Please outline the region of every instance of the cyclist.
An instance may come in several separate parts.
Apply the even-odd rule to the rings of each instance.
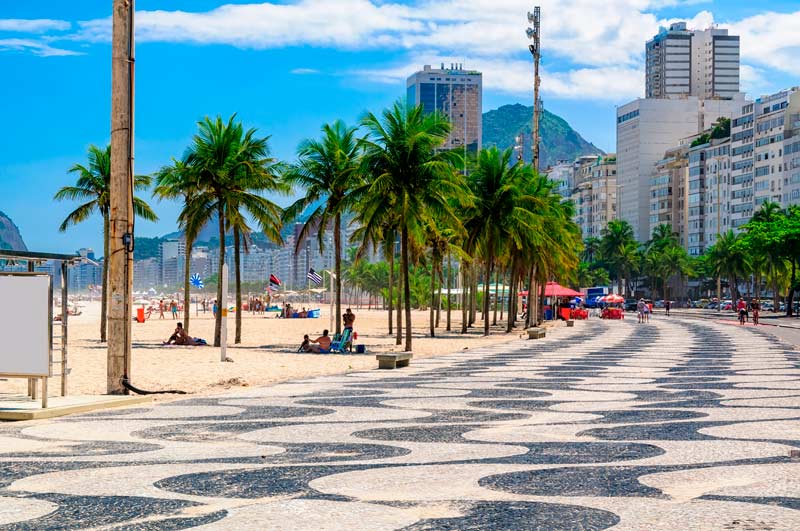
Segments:
[[[739,321],[740,325],[744,325],[746,320],[747,312],[747,308],[746,304],[742,298],[739,298],[737,305],[737,308],[739,316]]]

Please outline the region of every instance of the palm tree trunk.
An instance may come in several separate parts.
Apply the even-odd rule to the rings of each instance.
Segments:
[[[485,274],[485,284],[483,306],[484,336],[488,336],[490,332],[489,310],[490,296],[490,286],[493,264],[493,243],[491,238],[488,243],[487,256]]]
[[[396,337],[396,345],[401,345],[402,343],[403,332],[402,331],[402,313],[403,315],[402,306],[403,297],[402,294],[402,289],[398,286],[397,301],[397,310],[396,312],[397,316]],[[402,282],[402,271],[401,274],[401,284]]]
[[[474,263],[474,271],[471,271],[470,301],[469,312],[469,326],[472,327],[476,320],[477,305],[478,277],[478,265]]]
[[[432,264],[431,270],[430,293],[429,326],[430,324],[430,337],[435,337],[435,311],[434,307],[436,299],[435,272],[435,264]]]
[[[236,292],[235,297],[236,310],[235,321],[235,344],[241,344],[242,317],[241,312],[242,307],[241,290],[241,270],[240,253],[241,235],[239,229],[234,227],[233,233],[234,239],[234,251],[235,273],[235,288]]]
[[[184,268],[185,266],[184,279],[184,319],[183,321],[184,329],[188,335],[189,332],[190,318],[190,279],[191,259],[191,255],[193,243],[187,236],[186,240],[185,251],[185,261]]]
[[[412,349],[412,335],[411,312],[411,300],[409,274],[409,237],[407,224],[404,222],[402,226],[401,237],[401,266],[403,275],[405,307],[406,331],[405,351],[409,353]]]
[[[797,263],[793,257],[791,260],[791,274],[789,290],[787,298],[786,309],[786,316],[793,316],[793,309],[794,295],[796,279],[796,275]]]
[[[392,242],[392,248],[389,254],[389,275],[388,298],[389,299],[388,306],[388,332],[390,336],[393,334],[393,324],[392,313],[394,301],[393,300],[394,276],[394,242]]]
[[[222,311],[222,283],[223,267],[225,263],[225,219],[223,206],[221,202],[218,202],[217,212],[219,227],[220,246],[218,263],[217,304],[218,310],[216,316],[215,323],[214,346],[219,348],[221,341]]]
[[[107,332],[108,278],[108,269],[110,249],[109,233],[110,225],[109,213],[105,212],[103,216],[104,253],[102,274],[101,299],[100,337],[100,342],[106,342],[107,338]]]
[[[529,328],[532,326],[534,313],[533,312],[536,306],[534,303],[534,299],[533,294],[535,293],[534,288],[534,279],[536,271],[536,266],[532,265],[529,272],[527,289],[528,293],[528,301],[525,325],[525,328]]]
[[[335,286],[336,294],[336,334],[340,334],[342,325],[341,296],[341,262],[342,258],[341,227],[341,214],[337,213],[334,220],[334,240],[335,262],[335,268],[336,282]]]
[[[446,324],[446,331],[451,331],[451,292],[452,270],[452,266],[451,257],[448,251],[447,258],[447,276],[446,280],[447,286],[447,301]]]
[[[494,288],[495,297],[494,295],[493,313],[492,326],[496,325],[497,323],[498,306],[500,301],[499,294],[499,283],[500,285],[499,276],[499,270],[495,268],[494,274],[495,290]]]
[[[442,263],[438,262],[436,265],[436,273],[438,277],[438,285],[436,303],[436,311],[435,326],[436,328],[440,327],[441,310],[442,302],[442,295],[444,279],[443,278],[443,270]]]
[[[510,333],[513,329],[515,325],[515,288],[517,279],[516,264],[516,257],[512,258],[510,273],[509,296],[508,306],[507,327],[506,332]]]
[[[468,322],[468,300],[469,268],[466,264],[462,262],[461,266],[462,282],[461,307],[462,313],[462,318],[461,333],[464,334],[467,332]]]
[[[502,298],[496,302],[500,309],[499,322],[500,320],[501,324],[504,318],[504,313],[505,307],[502,302],[502,300],[506,293],[505,289],[504,289]],[[502,271],[498,275],[501,283],[505,286],[506,276],[506,271]]]

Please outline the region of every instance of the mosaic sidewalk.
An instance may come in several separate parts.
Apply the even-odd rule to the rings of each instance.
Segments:
[[[143,408],[115,410],[54,420],[0,425],[0,530],[94,529],[107,531],[169,529],[331,531],[335,530],[402,531],[460,530],[529,531],[795,530],[800,529],[800,460],[789,453],[800,448],[800,364],[793,348],[757,329],[662,317],[649,323],[588,321],[539,341],[523,341],[416,361],[403,370],[365,372],[284,384],[209,398],[196,398]]]

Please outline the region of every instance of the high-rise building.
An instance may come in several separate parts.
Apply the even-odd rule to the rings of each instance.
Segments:
[[[425,65],[422,70],[411,75],[407,80],[407,102],[416,105],[422,105],[425,112],[438,111],[448,116],[452,124],[452,129],[444,148],[448,149],[465,148],[476,153],[482,146],[482,74],[476,71],[463,69],[461,65],[451,64],[448,70],[443,63],[440,69],[434,69],[429,65]]]
[[[666,151],[679,145],[681,139],[701,133],[712,126],[720,118],[731,118],[745,103],[744,95],[740,93],[734,98],[729,100],[718,99],[706,100],[691,96],[680,99],[639,99],[617,108],[617,165],[620,206],[619,217],[629,222],[638,241],[646,241],[650,235],[650,185],[658,162],[663,159]]]
[[[696,96],[703,99],[722,98],[734,98],[739,93],[740,47],[739,36],[728,35],[728,29],[711,28],[704,30],[688,30],[685,22],[675,22],[668,29],[663,27],[655,37],[646,43],[646,98],[679,98],[689,96]]]
[[[673,233],[678,235],[679,242],[682,246],[686,246],[686,197],[688,177],[688,159],[687,152],[688,146],[683,145],[666,151],[663,159],[658,162],[651,182],[650,193],[650,228],[665,224],[670,226]]]
[[[603,229],[610,221],[616,219],[617,199],[617,182],[616,159],[615,153],[602,156],[591,155],[581,157],[575,161],[574,166],[573,188],[571,198],[575,206],[575,215],[574,220],[581,230],[583,238],[600,237]]]

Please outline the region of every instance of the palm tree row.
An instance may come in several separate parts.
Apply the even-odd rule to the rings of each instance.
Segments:
[[[269,156],[268,137],[259,137],[255,129],[246,130],[235,117],[200,120],[195,137],[182,156],[156,172],[154,195],[158,200],[178,200],[183,204],[177,221],[186,238],[185,298],[188,302],[191,247],[202,228],[209,222],[218,221],[220,246],[219,272],[225,262],[226,236],[232,236],[236,297],[236,343],[241,341],[240,251],[247,252],[253,230],[262,231],[271,242],[283,243],[281,228],[302,218],[303,224],[295,243],[296,253],[314,233],[318,236],[317,246],[323,251],[326,231],[333,231],[336,314],[336,333],[341,331],[343,232],[346,222],[357,225],[350,243],[357,245],[353,258],[357,263],[371,250],[381,251],[389,267],[369,271],[376,279],[356,279],[353,284],[375,293],[378,280],[389,283],[381,293],[387,304],[389,334],[396,332],[399,345],[404,337],[406,351],[412,348],[412,304],[419,296],[419,268],[429,271],[430,335],[440,324],[441,300],[447,287],[447,330],[451,322],[451,286],[456,262],[464,289],[465,330],[476,320],[479,280],[483,280],[482,315],[485,335],[489,333],[490,287],[493,278],[510,284],[507,331],[514,328],[518,313],[516,292],[527,287],[531,308],[539,309],[537,294],[548,280],[575,281],[581,243],[577,227],[571,220],[572,208],[553,193],[551,182],[523,163],[512,163],[512,150],[486,149],[477,154],[467,173],[461,152],[442,149],[452,128],[445,115],[424,112],[422,107],[398,102],[378,115],[368,112],[355,128],[339,121],[323,126],[321,138],[302,142],[294,164],[281,164]],[[95,208],[107,219],[108,183],[108,153],[103,160],[90,151],[90,168],[72,168],[82,173],[76,187],[66,187],[57,193],[57,199],[92,198],[69,216],[63,227],[85,220]],[[290,194],[297,191],[301,197],[283,209],[267,197]],[[154,220],[155,216],[143,201],[137,200],[137,215]],[[214,343],[220,345],[221,314],[217,314]],[[137,178],[137,188],[149,186],[150,177]],[[540,312],[529,311],[526,323],[536,322]],[[190,321],[187,304],[184,319],[187,329]],[[217,283],[217,297],[221,300],[222,282]]]

